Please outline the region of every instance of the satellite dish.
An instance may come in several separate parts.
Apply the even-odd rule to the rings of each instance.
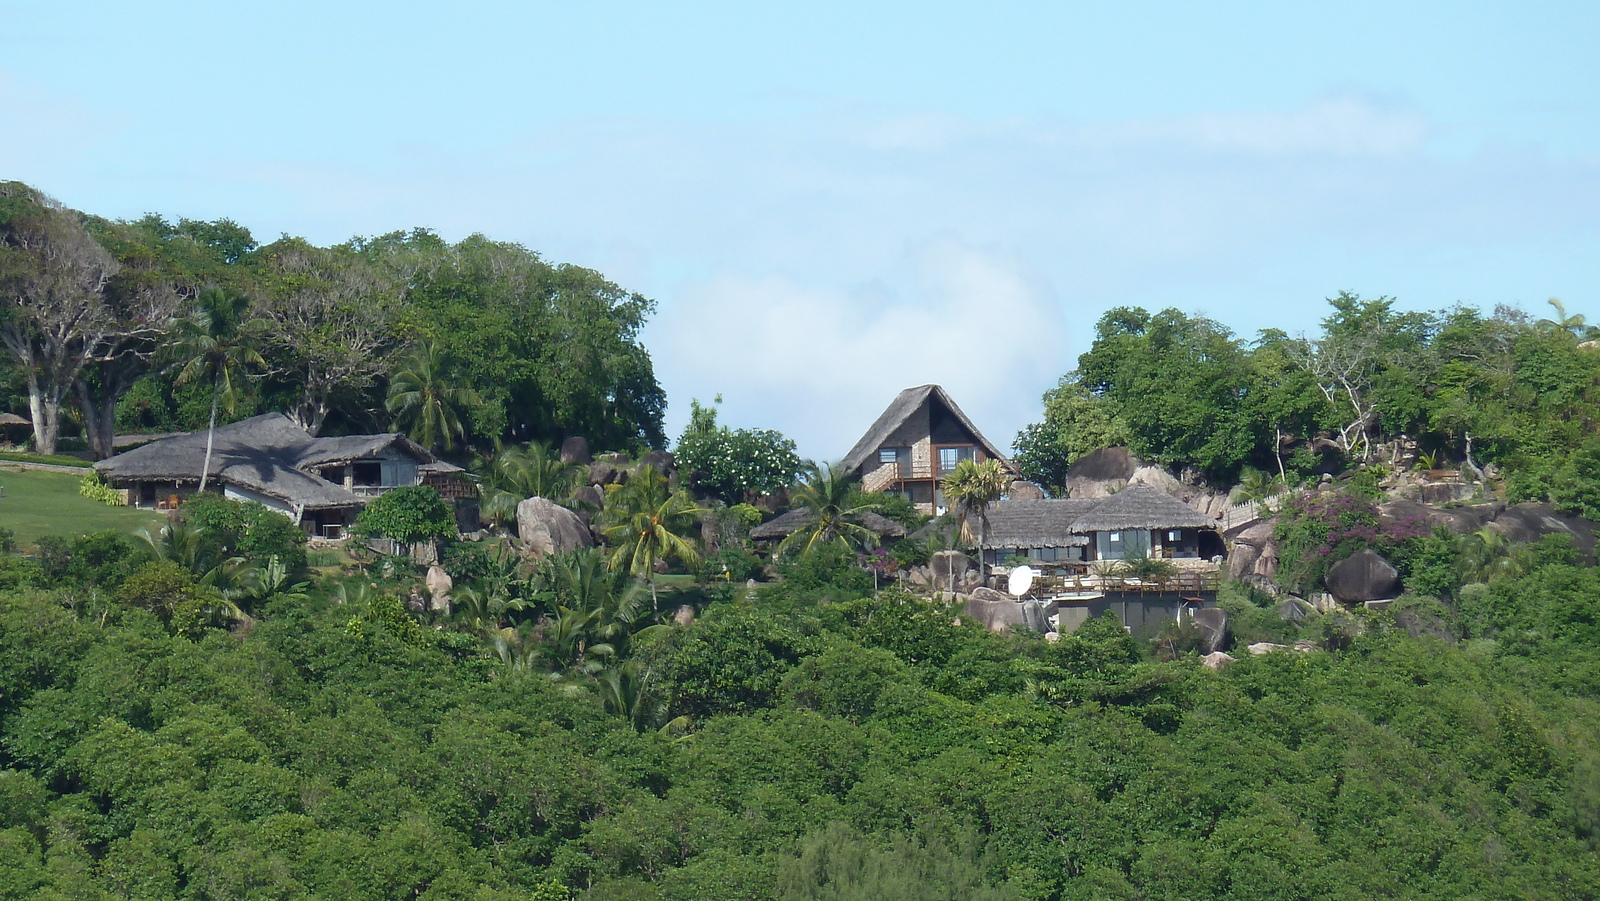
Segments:
[[[1012,570],[1008,578],[1008,593],[1019,599],[1027,593],[1031,587],[1036,574],[1032,568],[1026,565],[1020,565]]]

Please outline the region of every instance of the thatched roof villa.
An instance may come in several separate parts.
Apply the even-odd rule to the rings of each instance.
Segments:
[[[1017,555],[1044,563],[1082,562],[1125,559],[1145,555],[1178,559],[1205,559],[1225,553],[1214,521],[1160,489],[1137,483],[1105,498],[1001,501],[989,508],[985,560],[991,563],[1000,562]]]
[[[341,538],[355,516],[371,499],[393,488],[455,478],[461,468],[436,459],[429,451],[399,433],[316,438],[281,414],[267,413],[215,429],[207,483],[232,499],[258,502],[289,517],[316,536]],[[207,432],[200,431],[155,441],[95,463],[96,470],[134,506],[167,509],[198,489],[206,452]]]

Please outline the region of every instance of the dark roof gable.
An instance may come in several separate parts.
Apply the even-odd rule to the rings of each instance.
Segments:
[[[1017,472],[1010,459],[983,435],[941,386],[931,384],[906,389],[900,392],[846,455],[840,465],[846,472],[858,472],[871,456],[906,420],[925,404],[933,400],[943,405],[989,456],[998,459],[1007,470]]]

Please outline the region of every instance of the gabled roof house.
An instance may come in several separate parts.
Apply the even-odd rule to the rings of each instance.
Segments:
[[[367,502],[392,488],[452,480],[461,468],[437,460],[429,451],[399,433],[316,438],[281,414],[269,413],[215,428],[208,481],[229,498],[257,502],[288,516],[316,536],[340,538]],[[122,490],[128,505],[161,509],[170,508],[197,490],[206,452],[205,430],[158,440],[99,462],[94,466],[112,487]]]
[[[901,494],[925,513],[942,513],[945,505],[938,482],[952,471],[961,459],[997,460],[1013,478],[1021,479],[1020,471],[998,447],[986,439],[945,390],[937,385],[925,385],[902,390],[843,459],[840,468],[859,477],[865,490]]]

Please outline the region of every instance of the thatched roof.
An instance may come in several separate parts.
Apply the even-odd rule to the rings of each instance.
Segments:
[[[402,436],[393,434],[316,439],[281,414],[271,413],[219,427],[215,430],[209,478],[246,488],[304,509],[363,506],[366,500],[336,484],[304,470],[308,467],[353,459],[397,445],[424,464],[435,462],[431,454]],[[201,431],[155,441],[101,461],[94,466],[109,482],[165,481],[198,482],[205,459],[206,432]]]
[[[1074,530],[1075,520],[1101,501],[1081,499],[1005,500],[993,505],[987,511],[989,526],[985,543],[987,547],[1006,548],[1033,548],[1083,546],[1088,543],[1088,536]]]
[[[0,426],[31,425],[30,421],[18,415],[7,412],[0,412]]]
[[[974,438],[988,456],[999,460],[1006,469],[1014,473],[1019,472],[1009,458],[984,436],[941,386],[931,384],[906,389],[900,392],[843,459],[840,465],[844,472],[857,472],[890,436],[911,416],[932,398],[942,404]]]
[[[752,540],[769,540],[785,538],[812,520],[812,512],[805,507],[785,513],[768,522],[751,529],[749,535]],[[906,531],[900,523],[869,511],[853,515],[851,519],[883,538],[898,539],[905,537]]]
[[[1163,491],[1143,484],[1136,484],[1095,502],[1094,506],[1079,516],[1073,523],[1073,530],[1077,532],[1153,529],[1201,528],[1215,527],[1216,521],[1200,513]]]

